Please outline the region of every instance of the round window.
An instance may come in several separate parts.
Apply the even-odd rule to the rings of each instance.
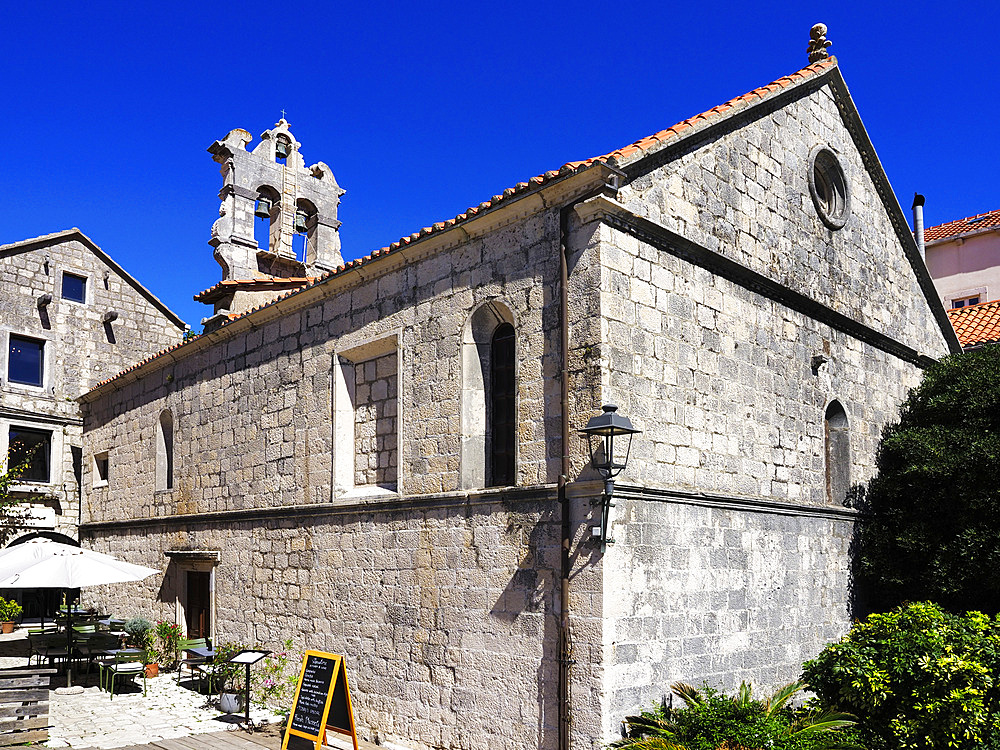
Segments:
[[[825,225],[834,230],[842,228],[846,223],[850,214],[850,198],[845,174],[833,152],[826,147],[816,147],[811,155],[809,173],[809,185],[812,198],[818,213]]]

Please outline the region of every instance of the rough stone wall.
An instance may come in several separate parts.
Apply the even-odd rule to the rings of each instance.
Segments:
[[[764,507],[637,495],[617,499],[621,527],[615,530],[616,544],[604,559],[606,707],[603,737],[615,737],[623,717],[669,693],[669,685],[676,681],[710,685],[732,691],[745,679],[763,692],[799,678],[803,661],[815,657],[824,645],[841,637],[850,625],[848,554],[853,527],[853,519],[817,512],[800,514]]]
[[[369,485],[396,486],[398,456],[396,416],[398,411],[397,392],[398,355],[394,352],[355,365],[355,485]]]
[[[825,413],[833,399],[847,410],[851,485],[864,485],[873,473],[875,451],[884,425],[896,419],[898,405],[920,378],[919,367],[793,309],[761,292],[714,274],[623,231],[604,226],[592,230],[600,237],[603,395],[645,431],[635,445],[624,482],[638,489],[620,499],[613,535],[619,541],[603,558],[605,700],[604,737],[614,737],[622,717],[668,692],[671,681],[710,682],[730,690],[746,679],[766,689],[796,678],[803,662],[850,627],[849,545],[854,519],[826,489]],[[694,148],[624,187],[619,198],[627,208],[922,353],[942,357],[948,349],[827,87]],[[807,187],[808,155],[818,143],[834,148],[848,176],[853,212],[845,228],[832,232],[820,222]]]
[[[606,276],[602,282],[602,306],[606,319],[605,399],[619,404],[645,431],[635,443],[627,481],[646,485],[825,505],[824,418],[827,405],[836,398],[848,414],[851,454],[851,484],[865,483],[873,471],[875,451],[883,426],[897,418],[897,409],[909,389],[919,383],[919,368],[749,290],[641,242],[627,234],[603,226],[602,258]],[[813,372],[812,356],[826,352],[830,360]]]
[[[82,420],[76,398],[99,381],[111,377],[138,360],[180,341],[182,330],[106,262],[77,238],[57,237],[47,244],[0,248],[0,356],[4,365],[0,374],[0,450],[6,451],[10,426],[19,426],[52,432],[50,482],[21,484],[46,521],[32,524],[33,529],[53,528],[75,538],[80,495],[77,465],[80,461]],[[42,387],[9,382],[7,364],[10,333],[43,341],[44,374]],[[61,298],[63,273],[69,273],[87,279],[84,304]],[[108,310],[118,311],[118,318],[108,324],[101,321]],[[37,301],[44,294],[52,294],[52,303],[39,308]]]
[[[387,272],[277,318],[260,318],[259,323],[190,355],[182,348],[170,363],[140,381],[123,384],[113,395],[88,406],[89,454],[109,450],[111,466],[128,467],[115,482],[91,492],[84,518],[94,521],[335,501],[332,479],[344,461],[353,482],[355,449],[335,451],[335,436],[354,425],[355,410],[342,420],[334,399],[340,358],[364,363],[366,348],[390,346],[400,359],[398,493],[410,495],[459,489],[462,330],[472,310],[488,300],[499,300],[513,311],[517,337],[519,438],[517,465],[517,486],[554,482],[558,472],[558,416],[546,404],[559,391],[554,376],[558,370],[558,312],[547,294],[553,275],[558,273],[558,214],[551,212],[494,232],[488,243],[494,262],[484,263],[485,241],[478,239]],[[155,493],[153,428],[162,410],[170,408],[174,423],[174,489]]]
[[[368,736],[403,738],[414,747],[555,748],[560,517],[552,485],[559,472],[558,299],[551,294],[558,274],[559,212],[549,210],[409,264],[394,266],[276,317],[266,318],[290,300],[256,314],[254,325],[241,332],[224,329],[177,351],[171,363],[86,405],[87,454],[109,451],[112,479],[101,488],[87,475],[88,544],[166,571],[141,585],[85,594],[116,610],[182,619],[181,576],[163,555],[166,550],[220,550],[215,583],[217,637],[255,640],[274,646],[290,635],[300,648],[324,648],[347,654],[358,718]],[[490,300],[510,309],[517,333],[518,491],[481,490],[459,493],[463,332],[472,312]],[[574,581],[574,616],[581,626],[577,646],[586,663],[574,675],[579,713],[575,745],[591,748],[600,704],[599,658],[599,579],[586,556]],[[368,439],[371,425],[386,438],[399,433],[395,493],[357,485],[371,474],[355,475],[358,440],[341,453],[342,433]],[[174,489],[155,492],[155,424],[162,409],[170,409],[174,427]],[[585,423],[596,389],[594,356],[574,352],[574,403],[588,411],[573,423]],[[576,253],[574,285],[592,297],[597,272],[584,253]],[[573,305],[573,331],[596,330],[590,299]],[[395,394],[398,413],[385,408],[383,429],[366,407],[388,406]],[[345,461],[353,487],[337,487]],[[590,501],[580,501],[577,517],[591,513]],[[204,521],[188,514],[202,513],[223,514]],[[575,448],[577,474],[586,460]]]
[[[868,172],[838,110],[828,84],[810,94],[803,88],[799,98],[774,111],[756,110],[761,115],[747,123],[741,118],[733,118],[733,129],[707,144],[703,143],[625,186],[619,199],[632,210],[692,240],[934,357],[945,352],[942,338]],[[852,208],[850,220],[836,232],[824,226],[816,211],[808,188],[809,154],[819,144],[835,151],[848,180]]]
[[[485,746],[513,750],[557,747],[557,608],[561,519],[552,489],[509,498],[502,492],[472,503],[450,496],[425,496],[386,508],[358,508],[310,516],[175,522],[88,534],[86,545],[165,571],[145,582],[85,590],[85,600],[122,616],[179,617],[175,601],[182,577],[175,561],[167,565],[164,551],[172,547],[219,551],[221,559],[215,570],[217,641],[238,640],[275,648],[290,636],[296,650],[311,648],[345,654],[356,718],[362,738],[401,741],[410,747],[479,749]],[[579,747],[591,748],[600,692],[593,683],[599,665],[587,663],[600,649],[587,641],[589,628],[581,627],[576,655],[580,660],[575,693]],[[589,606],[600,606],[599,577],[586,568],[574,581],[575,610],[584,622],[594,622]]]

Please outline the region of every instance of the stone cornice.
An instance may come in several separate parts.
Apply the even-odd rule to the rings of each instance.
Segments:
[[[81,535],[120,529],[142,529],[159,526],[189,528],[199,525],[231,524],[238,522],[262,522],[285,519],[320,519],[360,513],[387,513],[401,511],[429,511],[443,508],[493,505],[500,503],[548,502],[557,500],[556,485],[538,485],[529,487],[422,495],[399,495],[391,494],[341,499],[335,502],[183,514],[83,523],[79,526]]]
[[[857,510],[846,507],[799,504],[760,498],[720,495],[675,489],[641,487],[632,485],[615,484],[615,496],[624,499],[650,502],[680,504],[766,514],[820,518],[852,522],[856,520],[859,514]]]
[[[598,220],[639,240],[741,286],[912,364],[925,368],[933,363],[934,359],[882,333],[736,262],[729,258],[695,243],[657,223],[633,213],[620,203],[602,195],[579,204],[575,210],[583,222]]]

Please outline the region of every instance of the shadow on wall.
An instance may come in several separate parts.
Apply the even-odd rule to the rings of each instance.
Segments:
[[[866,485],[856,484],[850,488],[844,501],[844,505],[857,511],[858,515],[853,527],[849,546],[848,599],[851,620],[862,620],[877,609],[873,595],[860,573],[861,538],[866,517],[870,512],[870,504],[867,497]]]

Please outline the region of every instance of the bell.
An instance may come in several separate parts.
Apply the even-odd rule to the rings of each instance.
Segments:
[[[289,141],[285,138],[279,137],[276,141],[275,153],[277,158],[281,159],[285,159],[289,156],[291,149]]]
[[[295,233],[306,233],[308,229],[307,226],[307,222],[308,216],[306,212],[299,210],[295,212],[294,229]]]
[[[256,204],[254,215],[259,218],[269,219],[270,215],[271,201],[264,197],[259,197]]]

